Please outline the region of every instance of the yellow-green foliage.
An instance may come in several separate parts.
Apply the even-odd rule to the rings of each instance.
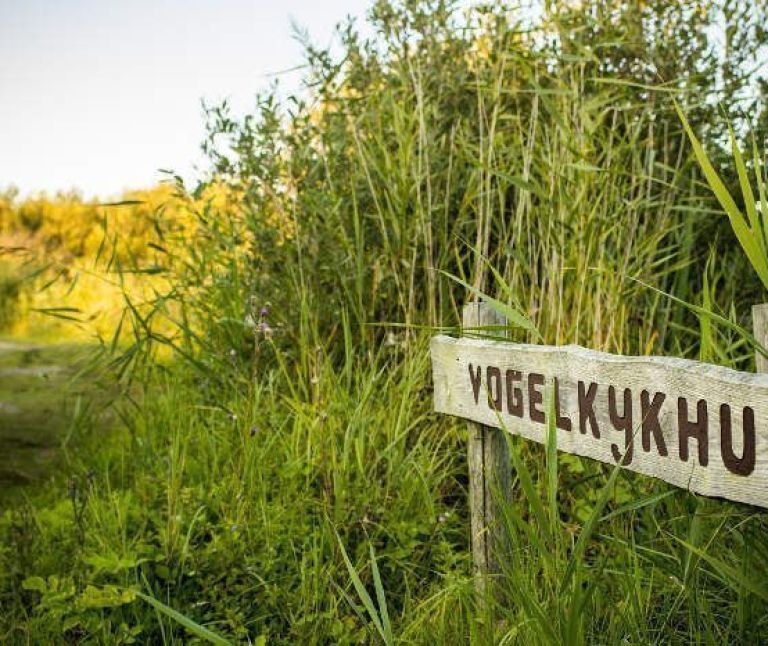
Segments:
[[[146,301],[170,287],[164,275],[167,269],[188,263],[194,238],[199,234],[199,222],[208,212],[225,211],[238,218],[240,195],[222,183],[212,182],[196,196],[182,195],[170,184],[126,192],[119,201],[107,204],[83,200],[77,193],[42,194],[19,200],[12,189],[0,194],[0,299],[3,313],[0,317],[0,331],[16,336],[79,338],[96,334],[104,339],[113,333],[128,301],[140,311]],[[278,208],[264,213],[264,226],[276,228],[281,241],[291,237],[292,223]],[[237,257],[245,258],[247,239],[243,237]],[[212,280],[214,276],[206,276],[199,287]]]
[[[174,207],[172,189],[166,185],[151,189],[126,193],[120,206],[106,206],[83,199],[75,193],[60,193],[52,197],[40,195],[17,201],[11,191],[0,197],[0,244],[3,248],[5,272],[16,287],[15,317],[5,321],[7,331],[17,335],[57,335],[78,336],[91,333],[91,328],[101,333],[108,333],[123,307],[123,286],[137,296],[152,286],[152,278],[143,274],[120,278],[114,271],[122,266],[151,261],[153,253],[149,243],[157,242],[156,216],[163,208],[171,219],[183,219],[182,210]],[[72,319],[92,324],[86,327]]]

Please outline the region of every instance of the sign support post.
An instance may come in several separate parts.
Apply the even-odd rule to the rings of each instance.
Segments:
[[[755,304],[752,309],[753,321],[753,333],[756,340],[765,347],[768,347],[768,303]],[[760,373],[768,373],[768,358],[764,356],[759,352],[756,352],[756,371]]]
[[[500,560],[504,555],[507,538],[503,523],[501,505],[511,502],[511,471],[509,449],[503,430],[472,422],[468,422],[468,433],[469,498],[471,522],[471,542],[476,586],[481,604],[498,595],[497,586],[501,571]],[[463,311],[463,327],[470,328],[505,325],[506,321],[485,303],[473,302],[465,305]]]
[[[656,478],[698,494],[768,508],[768,357],[756,354],[756,374],[675,357],[625,356],[590,350],[575,345],[554,346],[513,343],[491,338],[471,338],[470,331],[493,327],[504,329],[506,321],[485,303],[473,302],[462,308],[463,339],[439,335],[432,338],[430,346],[433,374],[435,411],[463,418],[468,421],[468,456],[471,538],[475,583],[481,607],[500,598],[501,564],[510,550],[502,509],[511,503],[511,462],[505,431],[546,444],[551,414],[559,451],[582,456]],[[768,302],[752,307],[754,337],[759,344],[768,348]],[[545,389],[552,385],[553,408],[545,408]]]

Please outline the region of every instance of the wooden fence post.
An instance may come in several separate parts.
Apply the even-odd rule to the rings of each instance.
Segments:
[[[473,422],[468,422],[468,435],[469,498],[471,519],[471,540],[476,586],[482,605],[492,594],[498,598],[497,581],[501,572],[500,559],[505,552],[509,541],[503,524],[500,506],[511,501],[511,471],[509,450],[504,431]],[[506,320],[484,303],[472,302],[463,307],[463,327],[468,328],[506,324]]]
[[[768,347],[768,303],[755,304],[752,309],[753,321],[753,333],[756,340],[765,347]],[[764,357],[760,352],[756,352],[756,371],[760,373],[768,373],[768,358]]]

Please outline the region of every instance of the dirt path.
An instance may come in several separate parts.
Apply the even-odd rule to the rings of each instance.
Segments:
[[[32,483],[44,477],[53,469],[63,440],[72,426],[72,411],[78,397],[83,395],[83,384],[74,383],[72,379],[76,371],[76,366],[82,362],[88,351],[88,347],[73,345],[42,345],[4,340],[0,342],[0,498],[12,493],[22,485]]]

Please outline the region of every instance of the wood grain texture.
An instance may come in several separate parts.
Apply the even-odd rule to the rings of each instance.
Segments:
[[[508,445],[502,431],[495,427],[469,422],[468,427],[469,496],[471,527],[471,540],[476,586],[481,604],[488,594],[498,597],[492,578],[501,574],[500,560],[503,556],[507,545],[507,536],[502,525],[502,514],[498,506],[509,502],[511,498],[511,471]],[[505,320],[485,304],[476,302],[465,305],[463,312],[463,327],[470,328],[505,324]]]
[[[757,341],[768,349],[768,303],[753,305],[752,311],[753,319],[753,333]],[[760,373],[768,373],[768,357],[763,356],[760,352],[756,352],[756,370]]]
[[[629,470],[662,479],[674,485],[702,494],[768,507],[768,375],[741,372],[689,360],[658,357],[627,357],[592,351],[576,346],[556,347],[441,336],[432,339],[431,349],[435,395],[435,410],[505,430],[541,443],[545,442],[547,413],[556,417],[558,449],[612,464],[622,461]]]

